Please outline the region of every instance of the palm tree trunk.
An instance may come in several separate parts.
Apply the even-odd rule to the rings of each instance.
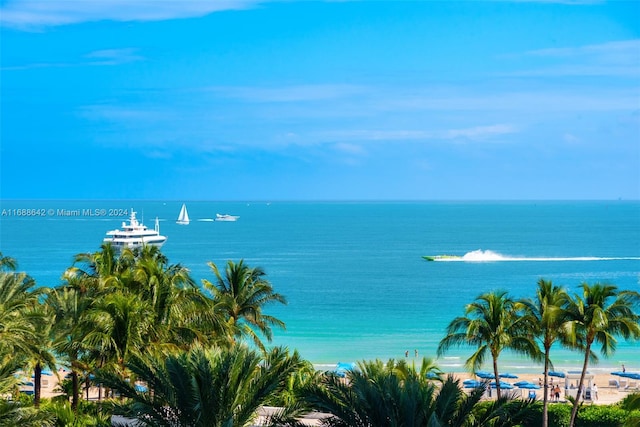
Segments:
[[[584,361],[580,379],[578,385],[576,398],[573,407],[571,415],[569,427],[574,427],[575,422],[578,409],[582,395],[582,391],[585,377],[588,365],[588,361],[590,352],[591,342],[587,342],[585,353]]]
[[[500,399],[501,395],[500,383],[499,378],[499,373],[498,368],[497,357],[493,357],[493,366],[495,379],[496,387],[496,396],[498,400]],[[488,386],[491,387],[491,385]]]
[[[41,396],[41,382],[42,368],[39,362],[37,362],[34,369],[34,404],[35,408],[39,408],[40,404]]]
[[[79,384],[78,375],[76,371],[72,369],[71,375],[72,379],[72,396],[71,407],[75,413],[76,412],[77,412],[78,403],[79,399]]]
[[[545,363],[544,367],[543,398],[543,406],[542,423],[542,427],[548,427],[548,386],[549,358],[550,348],[545,348]]]

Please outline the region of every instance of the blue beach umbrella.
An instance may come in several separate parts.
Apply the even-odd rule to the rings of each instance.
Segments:
[[[565,373],[557,371],[549,371],[548,374],[550,376],[558,377],[561,378],[565,378]]]
[[[618,375],[625,378],[636,379],[640,379],[640,373],[630,372],[622,372],[624,373],[619,373]]]
[[[525,384],[518,384],[518,387],[524,389],[540,389],[540,386],[537,385],[529,382],[525,382]]]
[[[346,375],[347,371],[351,371],[355,369],[356,365],[353,363],[347,363],[339,362],[333,372],[338,376],[342,378],[346,377]]]
[[[514,379],[518,378],[518,376],[514,374],[508,373],[502,373],[504,374],[499,374],[499,377],[503,378]]]
[[[477,388],[481,387],[484,383],[480,381],[471,379],[467,380],[466,379],[463,383],[464,388]]]
[[[493,379],[495,378],[494,374],[488,372],[482,371],[478,371],[474,374],[477,376],[483,379]]]
[[[505,382],[500,381],[499,383],[501,389],[512,389],[514,388],[512,384]],[[490,384],[492,388],[497,388],[497,385],[495,381]]]

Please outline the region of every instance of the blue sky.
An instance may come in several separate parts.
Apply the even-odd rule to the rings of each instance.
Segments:
[[[0,0],[1,86],[0,197],[10,199],[315,200],[627,199],[640,199],[640,4],[636,1],[352,1],[260,1]]]

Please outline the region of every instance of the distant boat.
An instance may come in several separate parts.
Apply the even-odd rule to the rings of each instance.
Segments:
[[[182,225],[187,225],[191,222],[190,221],[186,206],[184,203],[182,206],[177,220],[176,223]]]
[[[104,238],[104,243],[111,243],[116,249],[120,250],[124,248],[137,248],[146,245],[152,245],[160,248],[166,242],[167,237],[160,235],[158,218],[156,218],[154,230],[149,229],[136,219],[135,211],[131,209],[129,224],[122,222],[122,229],[113,230],[106,233],[107,237]]]
[[[438,255],[436,256],[424,256],[422,257],[428,261],[443,261],[460,260],[463,258],[459,256],[447,255]]]
[[[229,222],[236,221],[241,217],[227,214],[216,214],[215,222],[216,221],[224,221]]]

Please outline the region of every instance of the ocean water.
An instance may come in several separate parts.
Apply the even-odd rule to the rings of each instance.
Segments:
[[[544,277],[577,293],[580,283],[608,282],[622,289],[640,290],[640,202],[623,201],[581,202],[305,202],[186,202],[192,222],[188,227],[174,224],[183,201],[2,201],[0,205],[0,251],[17,259],[20,269],[32,275],[40,286],[55,286],[77,252],[97,251],[106,231],[117,228],[129,217],[124,211],[135,209],[148,227],[158,216],[162,234],[169,237],[162,249],[171,262],[187,266],[198,283],[204,278],[213,279],[207,261],[223,266],[227,260],[243,260],[251,266],[262,266],[274,288],[288,298],[287,306],[269,306],[265,311],[285,321],[288,329],[275,331],[274,343],[298,350],[302,356],[320,366],[333,367],[336,363],[378,358],[409,358],[434,356],[447,324],[481,293],[504,288],[514,297],[533,296],[537,280]],[[629,370],[640,370],[640,343],[620,340],[615,354],[592,367],[592,371],[615,369],[624,363]],[[582,355],[558,347],[552,353],[556,370],[580,368]],[[437,362],[447,371],[460,370],[473,349],[463,347],[450,352]],[[532,363],[508,352],[501,356],[500,367],[506,371],[532,371]],[[472,260],[452,262],[426,262],[422,255],[460,255]],[[213,222],[216,212],[240,215],[238,222]]]

